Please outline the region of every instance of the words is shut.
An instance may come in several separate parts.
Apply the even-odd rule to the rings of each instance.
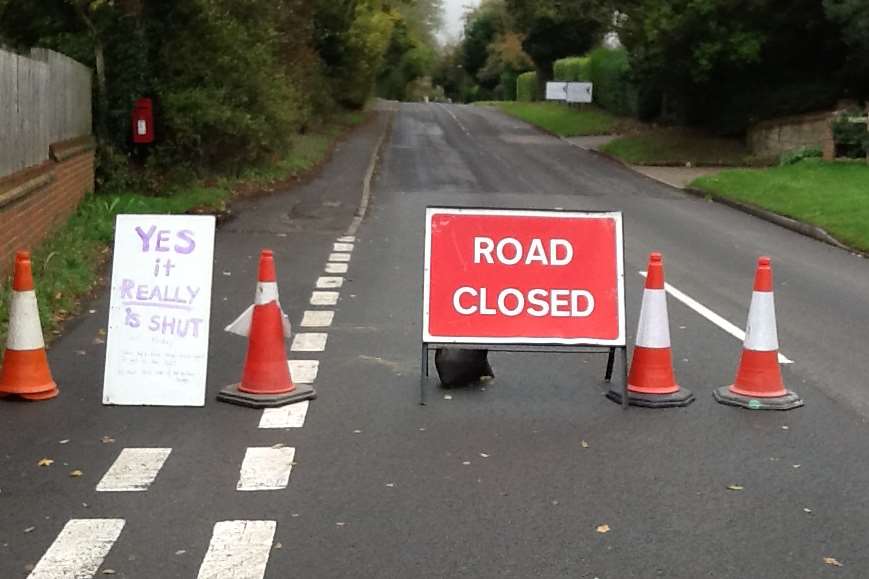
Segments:
[[[429,342],[595,344],[619,344],[624,342],[621,230],[621,216],[617,213],[589,213],[429,208],[427,219],[424,322],[424,339]]]

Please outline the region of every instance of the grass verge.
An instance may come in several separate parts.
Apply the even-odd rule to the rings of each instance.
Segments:
[[[869,167],[863,162],[826,162],[816,159],[807,159],[796,164],[772,168],[761,171],[730,170],[697,179],[691,185],[696,188],[741,202],[748,203],[805,222],[819,226],[844,243],[863,251],[869,251]]]
[[[512,116],[564,137],[612,134],[618,132],[622,119],[591,105],[585,105],[584,109],[572,108],[564,104],[544,102],[529,102],[496,101],[477,104],[492,106]]]
[[[295,137],[289,153],[272,164],[248,169],[237,178],[210,178],[191,184],[168,186],[164,195],[157,196],[134,193],[112,194],[88,194],[73,215],[31,253],[43,333],[49,339],[59,334],[62,322],[78,312],[81,300],[100,285],[100,273],[109,255],[114,233],[115,216],[119,214],[145,214],[222,213],[233,194],[272,189],[273,185],[297,178],[313,169],[326,159],[335,140],[349,128],[362,123],[365,118],[365,113],[344,113],[332,122],[306,134]],[[8,321],[11,279],[5,279],[0,286],[0,355],[5,348]]]
[[[642,165],[675,166],[754,166],[764,163],[750,155],[745,145],[739,140],[711,136],[697,131],[678,128],[662,128],[632,136],[621,137],[603,146],[602,151],[619,158],[631,164]]]

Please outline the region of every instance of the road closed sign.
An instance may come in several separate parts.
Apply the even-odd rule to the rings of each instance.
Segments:
[[[427,343],[594,345],[625,346],[622,223],[621,213],[449,208],[428,208],[426,218],[423,320],[423,341]]]

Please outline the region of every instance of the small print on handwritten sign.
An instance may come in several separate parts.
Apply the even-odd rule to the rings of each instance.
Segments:
[[[203,406],[205,399],[215,222],[214,216],[118,215],[116,222],[103,400],[103,404],[132,405]]]

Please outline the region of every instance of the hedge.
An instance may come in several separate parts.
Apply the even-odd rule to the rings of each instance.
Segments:
[[[627,53],[624,49],[618,49],[598,48],[590,53],[589,74],[594,87],[594,99],[597,105],[615,114],[623,116],[637,116],[637,91],[630,78],[630,66]]]
[[[574,82],[590,80],[590,57],[568,57],[555,61],[553,68],[554,76],[554,81]]]
[[[537,83],[536,72],[531,71],[518,75],[516,83],[516,101],[522,101],[529,102],[537,100],[536,97]]]

